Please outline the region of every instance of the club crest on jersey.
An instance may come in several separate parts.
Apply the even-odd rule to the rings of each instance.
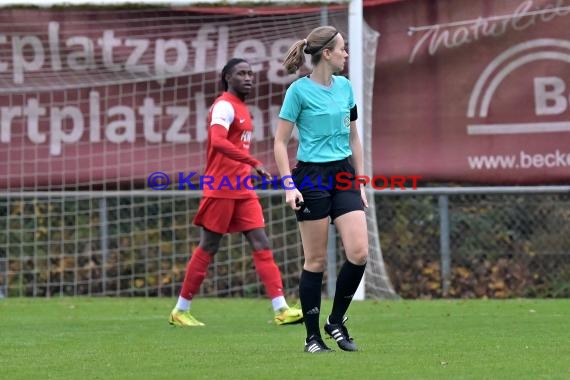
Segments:
[[[241,140],[243,143],[244,148],[249,148],[252,135],[252,132],[250,131],[243,131],[241,136]]]
[[[241,141],[249,143],[251,140],[252,132],[250,131],[243,131],[241,137]]]

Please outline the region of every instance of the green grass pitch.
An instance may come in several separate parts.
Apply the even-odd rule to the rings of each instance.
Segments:
[[[269,301],[258,299],[196,299],[193,305],[194,316],[206,323],[206,327],[185,329],[170,326],[166,321],[175,299],[103,298],[58,298],[54,299],[0,299],[0,379],[210,379],[390,379],[570,379],[570,300],[447,301],[354,301],[349,312],[348,328],[362,351],[355,353],[337,351],[331,354],[311,355],[303,352],[304,325],[276,327],[269,322],[272,316]],[[323,300],[322,311],[330,311],[330,300]],[[324,339],[331,347],[338,348],[330,339]]]

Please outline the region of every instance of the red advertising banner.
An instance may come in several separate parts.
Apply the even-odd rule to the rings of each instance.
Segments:
[[[219,74],[224,63],[234,55],[251,60],[258,84],[249,104],[255,125],[252,152],[275,172],[272,145],[277,116],[286,86],[296,77],[285,75],[280,62],[290,44],[320,24],[319,11],[257,16],[213,14],[168,10],[59,11],[5,10],[0,13],[0,189],[35,189],[67,187],[139,186],[156,170],[170,174],[199,172],[204,168],[207,108],[220,91]],[[373,96],[373,166],[375,175],[421,175],[424,181],[507,185],[566,183],[570,178],[570,69],[569,36],[570,6],[562,0],[446,0],[368,1],[364,17],[369,26],[381,34],[378,45]],[[330,10],[329,22],[345,32],[347,12]],[[289,154],[294,160],[294,145]]]
[[[368,25],[381,33],[377,59],[374,95],[374,170],[379,174],[419,174],[427,181],[495,184],[502,185],[567,183],[570,179],[570,39],[570,5],[562,0],[457,0],[441,1],[411,0],[368,9],[365,14]]]
[[[177,10],[47,11],[14,10],[0,12],[0,189],[108,188],[125,185],[130,187],[143,185],[151,173],[158,171],[173,175],[201,172],[205,167],[206,119],[211,102],[221,93],[220,76],[222,67],[232,56],[249,59],[256,76],[256,88],[248,100],[254,124],[252,153],[274,171],[273,132],[285,89],[297,76],[285,74],[281,61],[291,44],[304,37],[321,22],[317,7],[310,14],[304,11],[290,14],[252,16],[197,13]],[[346,9],[330,12],[329,21],[344,31],[347,22]],[[290,154],[295,158],[295,147],[292,143]]]

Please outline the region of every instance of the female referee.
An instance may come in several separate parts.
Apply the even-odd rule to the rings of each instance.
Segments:
[[[363,174],[363,153],[356,126],[357,111],[350,82],[345,77],[334,74],[343,70],[348,55],[343,37],[333,26],[323,26],[315,29],[304,39],[296,42],[291,46],[284,60],[285,69],[291,74],[297,71],[305,61],[304,53],[310,55],[313,68],[311,73],[294,81],[286,92],[280,113],[274,143],[274,152],[277,165],[286,190],[286,201],[296,213],[304,252],[304,267],[300,278],[299,293],[307,334],[304,350],[310,353],[331,352],[321,338],[319,323],[322,279],[326,263],[329,218],[340,233],[347,259],[338,274],[333,305],[323,330],[335,340],[340,349],[347,351],[357,351],[357,346],[349,334],[345,324],[347,319],[345,315],[364,273],[368,255],[368,235],[364,208],[368,207],[363,185],[356,183],[354,176]],[[298,129],[299,141],[296,166],[291,173],[287,149],[287,145],[295,125]],[[339,190],[335,178],[340,172],[352,174],[353,186],[347,190]],[[327,189],[317,185],[325,177],[334,184]],[[314,186],[306,186],[308,178]]]

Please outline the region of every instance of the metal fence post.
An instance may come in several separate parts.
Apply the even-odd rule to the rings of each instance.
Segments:
[[[0,255],[0,274],[1,272],[3,278],[3,282],[0,286],[0,299],[7,297],[8,293],[8,266],[7,249],[6,252],[6,257]]]
[[[335,293],[336,283],[336,229],[334,225],[329,225],[328,233],[327,252],[327,294],[329,298],[333,298]],[[328,9],[327,5],[322,5],[320,8],[320,26],[328,25]]]
[[[441,276],[442,296],[444,297],[448,296],[451,279],[450,260],[450,233],[449,220],[448,197],[447,195],[439,195],[438,199],[440,219],[440,241],[441,263]]]
[[[325,4],[320,7],[320,24],[321,26],[325,26],[328,25],[328,6]]]
[[[327,249],[327,294],[329,298],[333,298],[335,294],[336,284],[337,269],[336,250],[336,228],[333,224],[329,224],[328,236]]]
[[[102,196],[99,201],[100,227],[100,241],[102,258],[102,262],[101,264],[102,268],[101,272],[102,290],[102,295],[106,295],[106,287],[107,279],[106,272],[108,256],[108,221],[107,198]]]

